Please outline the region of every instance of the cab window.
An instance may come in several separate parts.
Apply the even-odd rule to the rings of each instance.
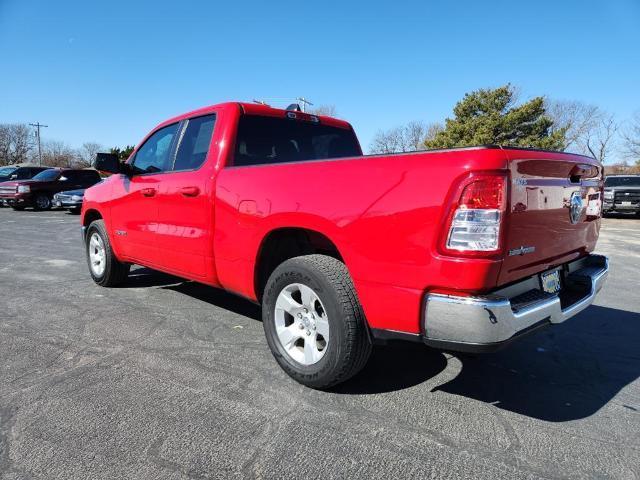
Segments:
[[[135,155],[132,165],[135,174],[139,174],[158,173],[166,171],[171,169],[171,153],[172,147],[178,128],[178,122],[160,129],[151,135],[147,140],[138,150]]]
[[[199,117],[192,118],[187,121],[186,129],[178,147],[173,169],[176,171],[185,170],[194,170],[199,168],[204,162],[207,156],[213,132],[215,121],[215,115],[207,115]]]

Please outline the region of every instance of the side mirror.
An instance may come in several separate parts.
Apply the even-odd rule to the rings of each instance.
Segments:
[[[12,174],[10,177],[11,180],[17,179],[18,177],[18,175],[16,174]]]
[[[123,173],[123,169],[122,168],[117,154],[107,153],[97,153],[94,167],[97,171],[106,172],[114,174]]]

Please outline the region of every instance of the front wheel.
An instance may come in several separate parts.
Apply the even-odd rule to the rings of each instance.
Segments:
[[[52,202],[48,195],[43,194],[39,194],[35,199],[34,206],[36,210],[40,210],[41,211],[46,210],[50,210],[52,206]]]
[[[85,242],[86,244],[86,255],[90,273],[94,281],[99,285],[106,287],[112,287],[122,283],[127,277],[130,269],[130,265],[117,260],[112,250],[103,220],[97,220],[92,222],[87,230]]]
[[[364,315],[346,266],[337,259],[322,255],[308,255],[290,259],[278,266],[268,279],[262,302],[263,324],[268,344],[276,360],[286,373],[300,383],[315,388],[327,388],[347,380],[360,371],[368,360],[372,347],[367,334]]]

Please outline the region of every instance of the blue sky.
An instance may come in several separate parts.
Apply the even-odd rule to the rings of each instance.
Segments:
[[[230,100],[275,99],[270,103],[281,106],[302,94],[317,104],[334,104],[340,116],[352,122],[366,149],[377,130],[393,127],[411,120],[440,121],[450,114],[454,104],[466,91],[510,82],[520,87],[525,97],[542,95],[597,104],[624,119],[640,108],[640,0],[434,1],[276,1],[247,2],[187,1],[177,2],[0,0],[0,122],[41,122],[49,125],[42,137],[61,140],[76,148],[88,140],[108,146],[137,143],[153,126],[168,117],[198,107]]]

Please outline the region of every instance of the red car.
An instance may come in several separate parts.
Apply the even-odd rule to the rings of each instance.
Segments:
[[[86,191],[82,211],[83,234],[90,274],[99,285],[114,286],[126,280],[130,264],[139,264],[224,289],[262,304],[264,328],[269,346],[281,367],[298,382],[321,389],[349,379],[365,365],[373,344],[397,339],[416,341],[444,349],[479,351],[494,349],[538,327],[563,322],[591,304],[608,274],[607,258],[592,254],[599,234],[603,167],[592,158],[564,153],[490,146],[364,157],[352,127],[344,121],[255,104],[223,103],[178,116],[160,124],[145,138],[123,166],[108,154],[99,159],[97,169],[116,174]]]

